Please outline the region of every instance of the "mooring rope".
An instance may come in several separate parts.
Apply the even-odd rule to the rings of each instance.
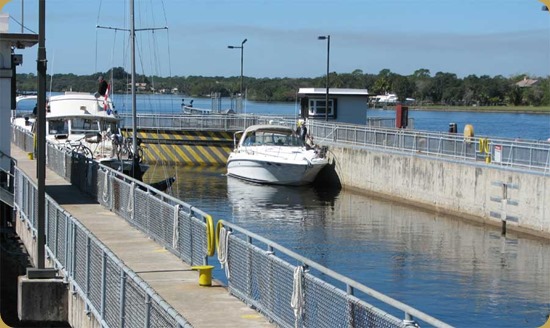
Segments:
[[[104,203],[107,203],[108,198],[109,194],[108,189],[108,184],[109,180],[108,178],[109,172],[107,171],[105,171],[103,187],[102,198]]]
[[[293,308],[295,317],[295,327],[297,328],[303,313],[304,302],[303,293],[302,279],[303,273],[303,266],[299,266],[294,269],[293,282],[293,291],[291,301],[291,307]]]
[[[218,259],[221,265],[221,268],[226,270],[225,271],[228,280],[230,277],[230,275],[228,259],[229,259],[228,255],[229,245],[228,247],[229,236],[232,232],[225,229],[225,227],[221,227],[219,235],[218,254]]]
[[[135,192],[135,182],[132,182],[131,186],[130,186],[128,199],[129,199],[127,207],[127,211],[132,214],[131,216],[133,219],[134,202]]]
[[[173,227],[174,225],[173,232],[173,236],[172,247],[177,250],[178,249],[179,237],[179,215],[180,205],[176,205],[175,207],[174,205],[173,222]]]

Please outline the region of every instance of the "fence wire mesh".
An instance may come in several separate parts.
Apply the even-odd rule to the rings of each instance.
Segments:
[[[126,298],[126,312],[125,319],[127,327],[138,327],[143,326],[146,321],[146,314],[147,310],[146,305],[146,294],[140,287],[137,283],[132,280],[128,279],[125,284]]]
[[[73,278],[76,284],[80,286],[85,291],[87,291],[87,279],[89,275],[88,258],[87,256],[88,254],[87,248],[89,241],[88,237],[85,232],[80,229],[76,229],[74,238],[75,242],[74,249],[74,259]]]
[[[112,327],[116,327],[120,326],[120,315],[121,311],[120,304],[121,280],[121,274],[122,270],[112,258],[107,257],[105,262],[106,266],[105,271],[105,278],[104,283],[105,285],[103,289],[104,293],[104,317],[106,322]]]
[[[141,327],[148,321],[150,327],[191,327],[181,316],[175,313],[150,287],[110,252],[87,230],[56,203],[47,196],[45,216],[46,247],[48,254],[67,279],[74,284],[76,290],[85,301],[91,312],[96,316],[99,321],[103,320],[107,327]],[[34,230],[34,221],[30,222],[31,215],[30,211],[34,211],[36,188],[27,177],[16,167],[15,174],[16,205],[21,215],[21,220],[27,220]]]
[[[492,165],[499,165],[507,167],[515,167],[527,170],[538,171],[542,170],[545,172],[550,170],[550,143],[543,141],[510,139],[502,138],[492,138],[484,136],[469,137],[454,133],[433,132],[401,129],[377,128],[370,126],[360,126],[344,124],[330,124],[313,121],[309,121],[308,130],[316,141],[321,141],[362,146],[374,146],[378,148],[391,148],[397,151],[412,152],[420,152],[428,156],[440,157],[445,156],[451,159],[473,161],[481,160],[485,161],[486,157],[490,157]],[[482,145],[487,141],[487,146],[484,150]]]
[[[306,271],[301,279],[303,283],[303,296],[304,302],[302,315],[295,316],[291,303],[293,295],[294,271],[296,267],[276,256],[272,253],[261,249],[236,235],[230,235],[229,240],[229,284],[230,292],[247,303],[255,307],[272,319],[280,326],[285,327],[392,327],[402,327],[402,321],[395,317],[364,302],[336,287],[314,276]]]
[[[103,274],[102,265],[103,257],[103,253],[98,244],[92,243],[89,250],[89,261],[88,265],[89,267],[88,286],[87,293],[93,307],[100,311],[101,311],[102,282]],[[104,314],[100,312],[102,316]]]

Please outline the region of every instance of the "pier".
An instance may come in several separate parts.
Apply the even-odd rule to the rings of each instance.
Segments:
[[[102,258],[112,255],[111,261],[118,261],[129,270],[125,279],[130,280],[132,274],[140,277],[138,281],[150,287],[151,298],[159,295],[174,312],[180,314],[178,322],[182,322],[182,326],[188,326],[183,322],[188,322],[190,327],[274,327],[274,324],[230,294],[218,281],[214,280],[211,287],[203,287],[199,285],[199,272],[160,245],[116,214],[110,211],[51,170],[47,171],[46,189],[49,199],[58,204],[57,211],[66,213],[68,217],[78,219],[75,229],[87,234],[90,239],[97,239],[96,247],[104,247]],[[93,316],[88,314],[91,310],[79,296],[74,285],[70,283],[68,288],[72,291],[68,296],[68,322],[74,327],[89,327],[100,326],[100,322],[91,325],[90,320],[95,321]],[[30,252],[32,258],[36,258],[34,233],[28,221],[19,216],[16,220],[16,231]],[[12,154],[16,160],[18,169],[29,177],[34,177],[36,169],[36,161],[28,159],[28,153],[14,147]],[[126,325],[130,327],[138,325],[145,321],[145,313],[127,313]],[[107,296],[108,288],[104,284],[100,284],[104,290],[103,294],[100,288],[85,292],[93,297],[94,292],[106,302],[108,298],[117,296]],[[55,235],[66,233],[66,223],[58,222],[60,229]],[[54,249],[58,256],[70,250]],[[159,326],[160,322],[151,321],[151,327]],[[28,309],[30,315],[39,318],[39,314],[32,313],[32,309]],[[146,309],[145,298],[143,298],[141,306]],[[77,232],[72,238],[82,238]],[[73,267],[74,274],[79,274],[78,269]],[[21,300],[23,308],[28,300]],[[50,266],[55,266],[55,262],[50,260]],[[112,267],[102,269],[112,271]],[[133,301],[129,295],[127,301]],[[34,178],[30,183],[37,183]]]

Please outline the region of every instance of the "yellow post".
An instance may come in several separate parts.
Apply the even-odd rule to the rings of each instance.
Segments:
[[[550,328],[550,316],[548,316],[546,323],[545,323],[541,326],[538,328]]]
[[[198,270],[199,272],[199,285],[202,286],[211,286],[212,284],[212,269],[215,267],[211,265],[202,265],[200,266],[193,266],[192,269],[194,270]]]
[[[3,321],[1,317],[0,318],[0,328],[10,328],[10,326],[9,326],[5,323]]]
[[[29,160],[33,160],[34,159],[34,155],[31,151],[29,154],[28,152],[28,158]]]

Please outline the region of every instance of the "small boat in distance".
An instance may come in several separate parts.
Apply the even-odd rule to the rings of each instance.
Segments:
[[[234,136],[235,148],[229,155],[227,163],[227,175],[256,183],[287,185],[303,185],[313,182],[321,170],[328,162],[322,150],[309,147],[292,128],[285,126],[271,125],[252,125],[245,130],[236,132]]]
[[[182,109],[183,114],[190,115],[207,115],[215,113],[216,114],[233,114],[236,112],[232,109],[227,109],[218,111],[214,111],[211,109],[194,107],[193,102],[195,100],[191,100],[189,104],[185,104],[185,99],[182,99],[181,109]]]

